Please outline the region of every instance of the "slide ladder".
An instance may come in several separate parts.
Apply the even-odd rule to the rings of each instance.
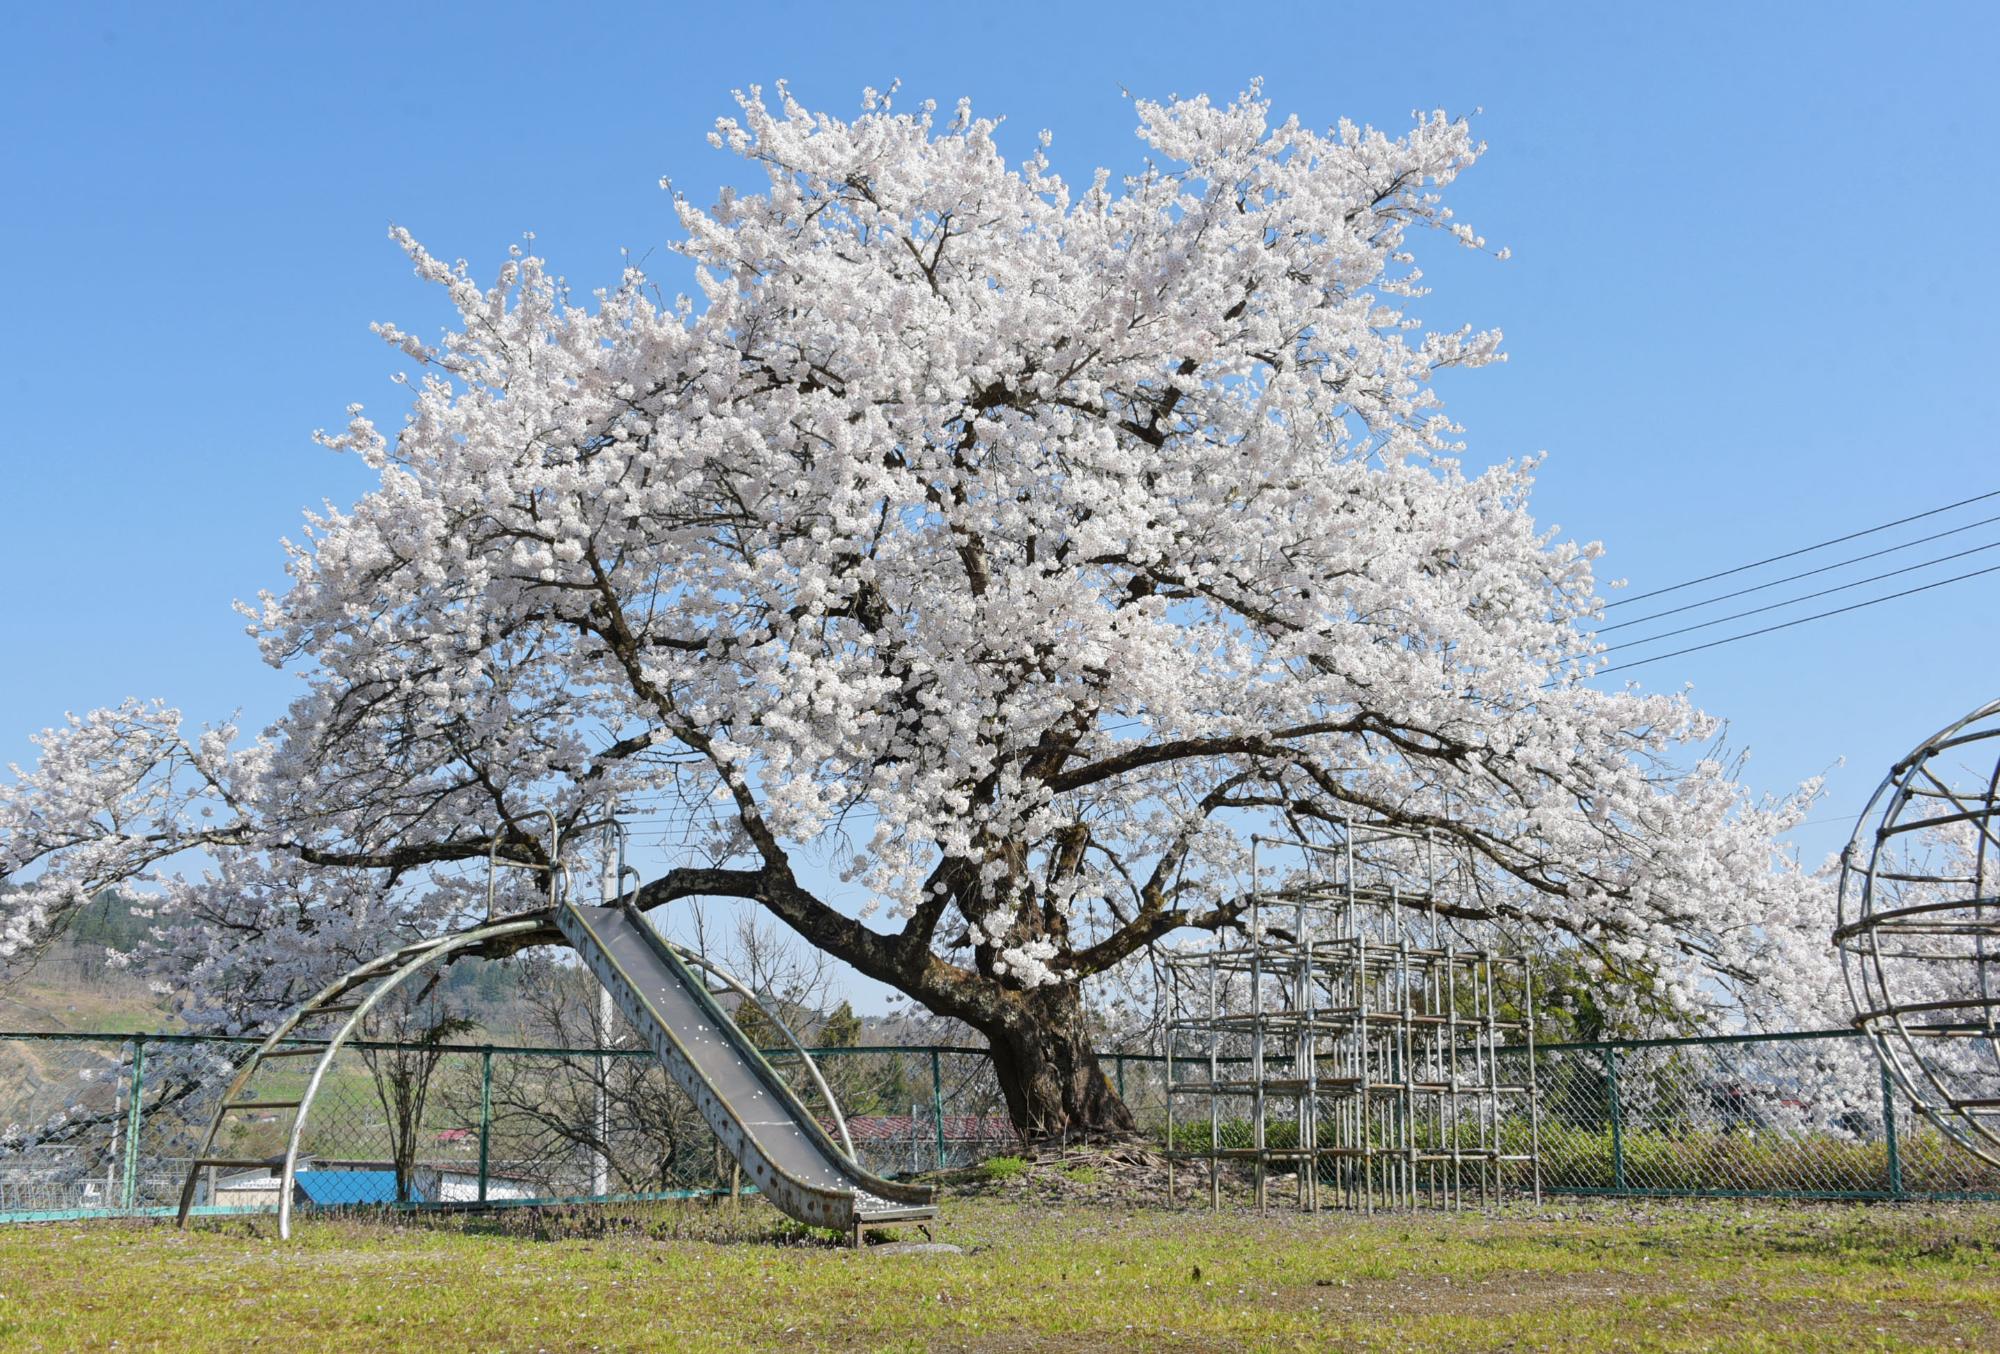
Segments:
[[[555,911],[561,932],[701,1112],[713,1131],[763,1195],[784,1213],[806,1224],[844,1230],[859,1244],[863,1227],[881,1223],[919,1221],[937,1216],[931,1188],[889,1181],[862,1168],[832,1137],[726,1013],[697,976],[636,910],[621,904],[594,907],[565,903]]]
[[[296,1178],[301,1165],[303,1137],[310,1108],[341,1048],[357,1035],[369,1014],[392,992],[426,968],[465,951],[558,940],[546,911],[497,919],[469,930],[414,942],[355,967],[294,1010],[241,1063],[222,1094],[185,1172],[176,1221],[184,1227],[195,1205],[203,1176],[220,1170],[265,1169],[271,1173],[278,1196],[280,1237],[289,1238]],[[282,1152],[252,1156],[224,1150],[225,1129],[245,1114],[289,1119]],[[288,1084],[283,1069],[310,1058],[300,1086]],[[333,1022],[313,1035],[308,1032],[324,1022]]]

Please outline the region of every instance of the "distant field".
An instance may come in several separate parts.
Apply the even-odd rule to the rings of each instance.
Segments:
[[[161,999],[133,980],[85,984],[35,972],[0,989],[0,1031],[99,1031],[111,1033],[153,1032],[175,1027]]]
[[[0,1348],[23,1349],[587,1350],[592,1349],[1379,1349],[1739,1350],[2000,1349],[2000,1208],[1710,1206],[1553,1208],[1485,1216],[1210,1215],[966,1199],[949,1201],[937,1236],[965,1253],[851,1253],[783,1224],[761,1205],[667,1206],[615,1215],[599,1211],[412,1222],[308,1222],[290,1245],[240,1220],[180,1235],[167,1226],[120,1224],[0,1228]]]

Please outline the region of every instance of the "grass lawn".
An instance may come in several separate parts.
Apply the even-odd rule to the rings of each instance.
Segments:
[[[937,1233],[964,1253],[853,1253],[791,1227],[762,1205],[665,1205],[638,1210],[377,1221],[308,1220],[290,1245],[275,1241],[268,1219],[215,1222],[184,1235],[163,1224],[61,1224],[0,1229],[0,1349],[594,1349],[1491,1349],[2000,1349],[2000,1208],[1760,1205],[1552,1206],[1464,1216],[1244,1215],[954,1198]]]

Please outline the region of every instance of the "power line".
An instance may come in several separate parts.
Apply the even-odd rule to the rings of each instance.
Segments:
[[[1923,592],[1955,582],[2000,571],[2000,564],[1875,598],[1682,649],[1637,659],[1593,672],[1591,676],[1596,677],[1664,659],[1701,651],[1781,630]]]
[[[1665,587],[1621,598],[1608,604],[1606,609],[1669,593],[1771,564],[1947,512],[1971,504],[2000,496],[2000,488],[1936,508],[1728,569]]]
[[[1824,573],[1954,535],[2000,521],[2000,514],[1942,531],[1770,581],[1601,628],[1599,634],[1646,623]]]
[[[1832,829],[1837,828],[1848,832],[1852,832],[1859,814],[1842,817],[1829,817],[1808,819],[1794,825],[1791,831],[1798,831],[1806,829]]]
[[[1646,644],[1814,599],[2000,547],[2000,540],[1813,592],[1674,629],[1608,646],[1598,652],[1603,653]]]

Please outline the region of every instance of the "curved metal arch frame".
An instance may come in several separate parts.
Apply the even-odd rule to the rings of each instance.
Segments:
[[[1933,755],[1957,746],[2000,736],[2000,728],[1966,736],[1962,731],[2000,716],[2000,700],[1985,704],[1930,736],[1895,762],[1864,808],[1841,857],[1835,942],[1857,1027],[1867,1035],[1879,1061],[1927,1120],[1949,1139],[1989,1163],[2000,1165],[2000,1130],[1968,1115],[1933,1066],[1916,1052],[1915,1039],[1927,1036],[1922,1028],[1912,1029],[1905,1017],[1926,1009],[1983,1008],[1991,1021],[1994,993],[1961,1002],[1908,1004],[1895,1001],[1883,963],[1882,936],[1870,923],[1909,909],[1877,913],[1872,905],[1883,843],[1890,837],[1923,824],[1899,824],[1901,814],[1917,796],[1909,782]],[[1994,902],[1981,885],[1992,835],[1982,822],[1972,898],[1951,905],[1980,909]],[[1986,823],[2000,815],[1993,803],[2000,781],[1999,760],[1987,796]],[[1982,927],[1975,932],[1983,986],[1987,964]],[[2000,1039],[1989,1030],[1987,1040],[1996,1060],[2000,1060]]]
[[[289,1238],[298,1153],[309,1112],[334,1057],[381,1000],[425,967],[451,954],[509,936],[544,929],[547,923],[538,916],[494,922],[397,951],[389,959],[416,952],[385,976],[343,1021],[314,1063],[289,1132],[280,1178],[278,1211],[280,1240]]]
[[[314,1061],[307,1083],[296,1104],[281,1167],[278,1209],[280,1239],[289,1239],[298,1157],[308,1116],[333,1059],[384,997],[436,960],[501,939],[552,929],[551,918],[570,890],[570,871],[559,855],[563,834],[554,812],[549,812],[553,857],[546,867],[498,859],[496,843],[488,858],[487,921],[468,930],[407,944],[361,964],[326,986],[282,1020],[237,1070],[222,1095],[183,1184],[176,1225],[186,1226],[201,1173],[224,1120],[232,1110],[247,1107],[236,1100],[266,1059],[304,1022],[331,1002],[375,981],[376,985],[348,1014]],[[786,1020],[741,979],[706,956],[660,937],[682,960],[710,974],[763,1013],[797,1053],[834,1122],[842,1151],[851,1164],[859,1164],[844,1112],[815,1060]],[[548,875],[549,912],[492,918],[497,870],[500,866],[545,870]],[[611,889],[621,886],[625,875],[625,832],[615,818],[594,826],[604,831],[617,863]]]
[[[429,965],[452,954],[502,938],[546,929],[548,922],[538,916],[504,920],[400,948],[360,966],[326,988],[288,1017],[245,1063],[227,1089],[202,1150],[204,1155],[230,1105],[266,1054],[322,1004],[377,978],[382,979],[340,1026],[317,1057],[295,1111],[280,1172],[278,1213],[280,1239],[289,1239],[298,1158],[308,1117],[334,1057],[384,997]],[[814,1059],[788,1023],[743,982],[725,968],[683,946],[670,945],[686,961],[706,971],[764,1012],[799,1056],[834,1121],[840,1143],[850,1162],[858,1161],[844,1113]],[[180,1221],[185,1225],[200,1167],[193,1164],[184,1185]]]
[[[397,966],[413,954],[428,953],[436,941],[419,941],[382,954],[353,968],[292,1010],[241,1064],[223,1092],[185,1178],[177,1215],[177,1225],[185,1226],[191,1210],[201,1170],[225,1119],[235,1109],[244,1108],[236,1099],[269,1056],[306,1020],[319,1013],[326,1004],[349,994]]]

